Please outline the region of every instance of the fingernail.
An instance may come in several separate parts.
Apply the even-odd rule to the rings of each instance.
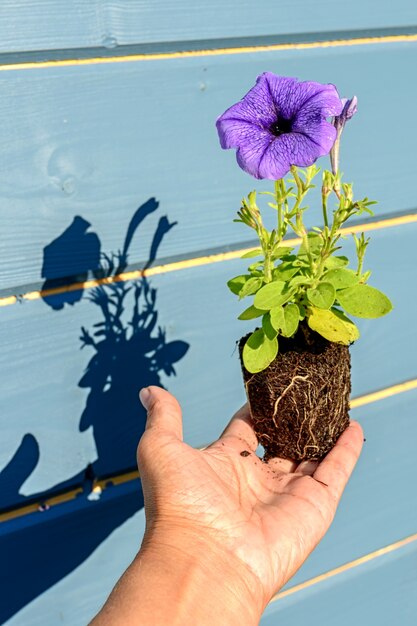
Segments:
[[[150,398],[151,394],[148,388],[146,387],[145,387],[140,390],[139,395],[140,400],[145,409],[148,409],[149,403]]]

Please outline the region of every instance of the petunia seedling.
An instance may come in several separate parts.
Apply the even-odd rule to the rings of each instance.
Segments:
[[[371,271],[364,271],[364,256],[370,239],[354,235],[356,252],[356,267],[351,267],[349,259],[340,253],[343,227],[348,220],[365,213],[373,215],[370,207],[375,203],[367,198],[355,200],[352,185],[342,182],[339,166],[340,141],[344,127],[357,111],[357,98],[340,100],[336,86],[274,75],[268,72],[258,77],[255,85],[243,98],[219,117],[216,124],[222,148],[235,148],[237,161],[242,169],[256,178],[274,180],[274,190],[266,193],[273,198],[268,204],[276,213],[276,227],[270,231],[265,227],[255,190],[242,200],[236,221],[254,230],[260,245],[241,257],[253,259],[246,273],[232,278],[228,283],[230,290],[241,299],[251,298],[250,303],[238,317],[243,320],[258,319],[259,327],[247,339],[242,352],[245,368],[252,373],[262,371],[275,359],[279,350],[279,337],[292,338],[303,323],[331,342],[348,345],[359,338],[359,329],[350,317],[375,318],[386,315],[393,307],[386,295],[368,284]],[[322,172],[322,224],[308,231],[304,225],[305,200],[320,170],[315,164],[318,158],[330,153],[331,169]],[[298,247],[286,244],[285,239],[292,232],[298,240]]]

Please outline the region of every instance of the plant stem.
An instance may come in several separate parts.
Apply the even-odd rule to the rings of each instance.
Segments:
[[[327,227],[328,227],[328,223],[327,206],[327,195],[322,194],[322,206],[323,214],[324,226]]]
[[[303,222],[302,216],[302,212],[300,209],[300,205],[303,198],[306,192],[305,192],[303,183],[297,171],[295,166],[291,166],[291,171],[294,177],[297,187],[297,199],[293,211],[296,211],[296,234],[301,237],[309,262],[311,272],[315,271],[314,270],[313,265],[313,260],[309,244],[308,235]]]
[[[264,250],[265,259],[264,260],[264,274],[265,282],[267,283],[271,282],[272,278],[271,259],[271,255],[270,251],[268,251]]]
[[[275,193],[277,206],[278,220],[278,228],[277,233],[278,239],[277,244],[279,244],[282,239],[283,234],[282,229],[283,222],[282,217],[282,194],[279,192],[282,191],[282,186],[283,180],[275,180]],[[280,189],[281,186],[281,191]]]
[[[338,230],[339,223],[334,216],[332,225],[329,233],[327,227],[327,238],[321,252],[321,259],[316,269],[316,273],[315,277],[317,282],[319,281],[323,272],[324,266],[327,259],[330,255],[332,248],[333,242]]]

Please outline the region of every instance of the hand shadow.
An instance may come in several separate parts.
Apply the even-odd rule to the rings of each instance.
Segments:
[[[13,458],[0,474],[0,497],[4,507],[45,501],[53,494],[65,493],[70,487],[80,486],[83,492],[76,498],[45,511],[22,516],[4,523],[0,543],[4,566],[0,578],[0,587],[6,602],[0,603],[0,623],[9,618],[25,605],[80,565],[108,535],[144,505],[139,480],[129,483],[128,487],[107,487],[99,498],[90,501],[94,481],[136,468],[136,446],[144,429],[146,414],[138,399],[139,389],[152,384],[162,385],[160,374],[175,375],[174,364],[186,355],[189,345],[181,340],[168,341],[165,330],[158,325],[157,291],[143,274],[138,280],[127,283],[122,281],[100,284],[88,293],[88,300],[97,307],[100,317],[91,330],[81,327],[81,347],[95,350],[78,384],[89,391],[79,427],[81,432],[92,426],[98,458],[83,471],[43,492],[24,497],[20,493],[21,486],[35,468],[42,453],[34,436],[27,433]],[[107,255],[100,252],[101,245],[97,234],[88,232],[89,223],[77,215],[68,228],[44,250],[43,276],[45,290],[70,285],[68,273],[82,283],[92,271],[96,278],[108,278],[125,271],[128,265],[129,250],[138,227],[148,215],[157,210],[159,204],[151,198],[137,210],[130,221],[121,251]],[[44,302],[55,311],[62,311],[66,305],[73,305],[81,300],[84,291],[81,286],[78,290],[44,295]],[[163,215],[154,234],[146,267],[153,263],[163,238],[175,225]],[[64,266],[68,268],[65,279],[59,276]],[[72,259],[78,249],[83,251],[78,260]]]

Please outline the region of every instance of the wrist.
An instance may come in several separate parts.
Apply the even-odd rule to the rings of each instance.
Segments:
[[[251,570],[233,554],[228,553],[212,538],[208,538],[188,528],[175,528],[168,531],[154,529],[146,535],[141,549],[134,563],[144,574],[145,569],[152,571],[159,581],[157,602],[165,605],[170,619],[166,622],[173,626],[191,623],[201,626],[217,623],[227,626],[238,623],[242,626],[257,626],[265,607],[264,596],[259,581]],[[158,626],[165,621],[154,621]]]
[[[245,564],[232,554],[224,552],[215,541],[189,529],[171,528],[167,531],[153,528],[146,533],[141,549],[131,565],[117,584],[102,610],[91,625],[132,626],[142,624],[149,626],[211,626],[216,623],[225,626],[258,626],[265,605],[261,585],[256,577]]]

